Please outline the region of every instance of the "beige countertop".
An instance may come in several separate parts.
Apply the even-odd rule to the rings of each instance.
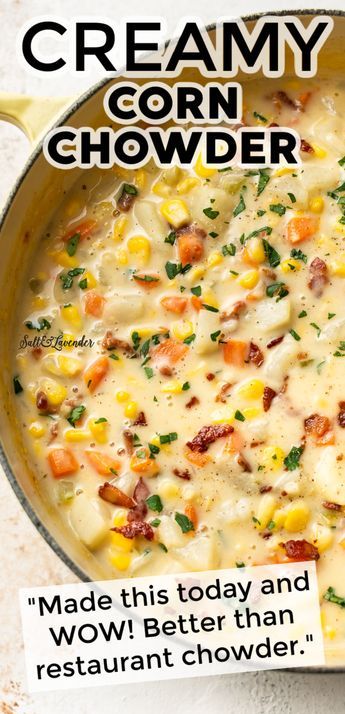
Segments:
[[[180,714],[190,712],[221,714],[228,711],[240,714],[317,714],[326,713],[343,714],[345,706],[345,675],[315,675],[279,671],[134,685],[76,690],[69,693],[56,692],[29,696],[26,691],[22,636],[18,602],[18,591],[20,587],[72,582],[75,578],[40,537],[17,501],[4,475],[0,471],[0,550],[1,556],[0,641],[0,714],[60,714],[63,710],[71,714],[110,714],[115,710],[126,714],[164,710],[165,714]],[[143,14],[143,3],[139,0],[131,0],[125,5],[105,0],[56,0],[54,4],[44,0],[0,0],[1,41],[0,46],[0,91],[40,94],[72,95],[92,84],[97,75],[78,78],[65,75],[53,82],[27,73],[18,65],[14,52],[16,34],[20,26],[31,17],[52,13],[57,16],[88,15],[118,19],[115,8],[122,14],[126,10],[129,15]],[[0,124],[0,201],[4,199],[29,152],[28,142],[15,127]],[[144,10],[147,15],[165,14],[172,26],[187,10],[189,15],[200,15],[205,22],[214,19],[207,0],[189,0],[188,6],[181,0],[173,2],[146,0]],[[251,0],[245,5],[238,0],[219,0],[212,6],[217,17],[276,7],[273,0]],[[322,5],[343,8],[343,0],[331,2],[323,0]],[[296,8],[303,3],[290,0],[289,7]]]

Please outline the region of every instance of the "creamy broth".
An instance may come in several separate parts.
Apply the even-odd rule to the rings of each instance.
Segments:
[[[334,652],[345,636],[345,619],[341,607],[322,598],[329,587],[344,597],[345,499],[345,388],[343,384],[345,345],[344,278],[345,199],[344,132],[345,84],[324,79],[305,85],[297,80],[248,83],[245,92],[245,123],[266,126],[272,123],[295,127],[302,137],[302,165],[298,169],[213,171],[199,161],[189,172],[174,168],[162,171],[151,165],[136,171],[85,172],[46,228],[23,293],[15,343],[37,340],[17,350],[14,377],[16,407],[25,445],[42,494],[56,509],[71,535],[93,552],[110,578],[311,559],[317,562],[325,636]],[[60,336],[64,345],[58,350],[36,342]]]

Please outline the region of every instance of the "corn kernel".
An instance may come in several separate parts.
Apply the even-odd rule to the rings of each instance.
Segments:
[[[302,268],[300,261],[297,260],[292,258],[288,258],[280,263],[281,268],[285,273],[298,271]]]
[[[63,402],[67,395],[67,389],[54,380],[48,378],[43,380],[40,385],[42,389],[46,394],[48,398],[49,403],[54,406],[58,406]]]
[[[326,157],[327,153],[323,148],[318,145],[313,143],[311,145],[314,151],[315,156],[318,158],[324,158]]]
[[[322,196],[318,196],[310,200],[309,207],[310,211],[314,212],[315,213],[320,213],[323,211],[324,207],[324,200]]]
[[[238,278],[238,281],[241,286],[242,287],[246,289],[252,289],[257,285],[259,278],[259,274],[258,270],[254,269],[241,274]]]
[[[58,356],[58,363],[62,374],[63,374],[69,377],[73,377],[80,373],[83,367],[83,364],[81,360],[77,358],[69,357],[62,355]]]
[[[152,192],[156,195],[163,198],[168,198],[171,194],[171,188],[165,183],[161,181],[157,181],[152,187]]]
[[[110,553],[109,558],[110,564],[118,570],[121,571],[126,571],[131,563],[132,558],[130,553],[123,553],[114,551]]]
[[[111,531],[111,541],[113,546],[118,549],[125,553],[130,553],[133,549],[134,544],[132,540],[125,538],[122,534]],[[120,527],[124,525],[127,521],[127,517],[123,511],[118,511],[114,517],[113,523],[115,527]]]
[[[141,264],[145,265],[149,261],[151,249],[151,245],[149,239],[144,236],[139,235],[137,236],[133,236],[128,240],[127,245],[128,250],[130,254],[135,255],[139,260]]]
[[[211,413],[211,420],[213,424],[220,424],[224,423],[231,424],[234,420],[234,410],[228,406],[224,406],[216,410]]]
[[[39,422],[37,421],[31,423],[28,430],[30,434],[33,438],[41,438],[45,433],[45,429],[43,425]]]
[[[254,236],[247,244],[243,251],[241,255],[242,259],[246,261],[251,263],[258,264],[265,262],[266,258],[262,240],[258,237]]]
[[[195,282],[203,278],[205,274],[206,269],[204,265],[200,265],[193,268],[186,274],[186,278],[187,282],[191,285]]]
[[[284,461],[285,455],[284,451],[279,447],[270,446],[263,449],[263,450],[260,462],[265,468],[270,470],[277,471],[282,467]]]
[[[215,308],[219,308],[219,303],[217,298],[214,292],[210,290],[204,292],[202,297],[203,301],[203,303],[213,307]]]
[[[176,186],[177,183],[183,178],[184,174],[183,170],[179,167],[177,166],[173,166],[163,171],[162,178],[164,182],[170,186]]]
[[[81,317],[77,307],[73,305],[66,305],[61,308],[61,312],[64,319],[77,329],[81,329],[82,323]]]
[[[86,271],[83,275],[83,279],[86,279],[87,281],[87,288],[89,289],[93,289],[97,286],[97,282],[93,274],[88,271]]]
[[[335,275],[341,277],[345,277],[345,259],[341,258],[334,260],[329,263],[329,269],[332,275]]]
[[[256,418],[262,414],[262,409],[261,409],[257,407],[243,407],[241,411],[246,420],[248,420]]]
[[[135,178],[136,186],[138,187],[139,191],[141,191],[145,188],[147,177],[147,172],[142,168],[141,168],[136,171]]]
[[[284,526],[286,515],[286,509],[282,508],[280,508],[276,510],[275,509],[272,520],[274,521],[276,529],[277,528],[281,528]]]
[[[171,394],[177,394],[182,392],[182,383],[176,380],[170,380],[172,381],[165,382],[161,388],[161,392]]]
[[[217,266],[222,263],[224,259],[222,255],[217,251],[214,251],[209,254],[207,261],[207,263],[209,267],[213,267]]]
[[[262,397],[264,390],[264,385],[262,381],[258,379],[252,379],[247,381],[238,387],[237,392],[239,394],[246,399],[258,399]]]
[[[138,412],[138,406],[136,402],[134,401],[129,401],[125,408],[124,412],[126,417],[131,419],[135,418]]]
[[[65,430],[64,435],[65,440],[70,443],[77,443],[85,441],[90,439],[90,432],[84,429],[72,428],[73,429],[69,429]]]
[[[98,443],[106,443],[108,439],[107,435],[108,421],[100,421],[96,419],[89,419],[88,426],[93,436]]]
[[[176,189],[178,194],[186,194],[196,186],[200,184],[200,180],[198,178],[194,177],[187,177],[183,179],[177,184]]]
[[[32,304],[33,308],[38,310],[46,306],[47,304],[47,300],[43,296],[37,295],[32,299]]]
[[[284,524],[285,529],[290,532],[297,532],[301,531],[305,529],[309,519],[310,515],[310,511],[307,505],[302,501],[296,501],[288,508],[287,513]]]
[[[73,256],[69,256],[67,252],[63,251],[59,251],[55,252],[48,253],[53,259],[56,264],[66,268],[73,268],[77,267],[78,263],[77,259]]]
[[[195,164],[194,169],[195,173],[202,178],[211,178],[216,173],[216,169],[212,168],[205,167],[202,161],[202,156],[200,153]]]
[[[273,495],[268,493],[269,494],[264,494],[260,500],[257,511],[255,524],[258,530],[264,530],[273,518],[274,511],[276,506],[276,500]]]
[[[73,344],[66,344],[72,342],[76,339],[72,333],[65,333],[64,331],[62,338],[62,339],[64,343],[64,350],[68,350],[69,351],[73,349]]]
[[[159,489],[159,494],[162,498],[167,499],[177,499],[180,495],[180,487],[171,480],[170,479],[166,479],[160,482]]]
[[[166,220],[175,228],[179,228],[187,223],[190,219],[190,215],[189,210],[185,202],[181,199],[172,199],[163,202],[160,207],[161,213]]]
[[[119,390],[116,394],[116,398],[119,403],[123,403],[129,400],[130,395],[127,391]]]
[[[283,167],[281,168],[276,170],[273,175],[275,177],[279,177],[290,174],[294,172],[294,169],[287,167]]]
[[[73,198],[66,204],[64,212],[66,216],[73,217],[71,216],[76,216],[79,212],[81,208],[81,206],[80,199],[76,198]]]
[[[179,320],[171,323],[171,331],[175,338],[182,341],[194,333],[194,327],[192,322],[185,320]]]
[[[312,537],[312,542],[317,548],[320,553],[325,551],[332,545],[334,538],[332,530],[328,526],[318,523],[314,523],[311,529]]]
[[[126,216],[120,216],[115,222],[113,228],[113,239],[116,241],[121,241],[123,238],[128,224],[128,220]]]
[[[121,249],[117,251],[116,250],[115,257],[116,259],[118,264],[121,265],[127,265],[128,263],[128,255],[126,250],[122,249]]]

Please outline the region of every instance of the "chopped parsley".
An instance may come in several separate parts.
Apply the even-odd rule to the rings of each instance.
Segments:
[[[304,310],[303,310],[298,314],[298,318],[303,318],[307,316],[307,312]]]
[[[219,211],[215,210],[210,207],[208,208],[203,209],[203,212],[209,219],[214,220],[218,217],[219,213]]]
[[[230,243],[230,244],[222,246],[222,252],[223,256],[228,256],[226,255],[233,256],[236,254],[236,246],[232,243]]]
[[[288,471],[292,471],[298,468],[301,455],[302,455],[303,450],[303,446],[298,447],[294,446],[293,446],[290,451],[288,455],[286,456],[284,460],[284,464]]]
[[[345,355],[345,341],[340,341],[339,345],[337,349],[333,354],[333,356],[340,357],[344,357]]]
[[[262,122],[267,123],[267,118],[256,111],[254,111],[253,114],[254,118],[255,118]]]
[[[264,190],[266,186],[270,179],[270,177],[267,173],[265,169],[260,169],[259,172],[259,178],[257,188],[257,196],[259,196]]]
[[[245,417],[240,410],[236,410],[234,415],[236,420],[243,422],[245,421]]]
[[[88,283],[87,278],[83,278],[78,284],[80,288],[80,289],[84,290],[87,289],[88,285]]]
[[[271,267],[277,267],[280,263],[280,256],[279,254],[273,246],[265,239],[263,239],[263,245],[265,254],[268,261]]]
[[[187,337],[183,340],[184,344],[190,345],[195,339],[197,334],[193,333]]]
[[[144,369],[147,379],[151,379],[154,375],[154,372],[152,368],[150,367],[145,366]]]
[[[131,336],[133,344],[134,349],[137,350],[139,349],[141,339],[139,334],[137,331],[133,331],[132,335]]]
[[[165,265],[166,274],[170,280],[174,279],[178,274],[182,274],[182,275],[189,271],[192,268],[191,264],[187,264],[183,266],[182,265],[181,263],[176,263],[169,261],[168,260],[166,264]]]
[[[328,313],[328,320],[332,319],[336,314],[337,313]]]
[[[323,597],[326,600],[333,603],[338,605],[343,608],[345,608],[345,597],[337,596],[334,588],[330,586],[327,590]]]
[[[191,291],[195,296],[200,297],[201,295],[201,286],[196,286],[192,288],[191,287]]]
[[[66,251],[70,257],[74,256],[77,250],[78,245],[80,240],[80,233],[75,233],[68,241],[66,247]]]
[[[341,167],[345,165],[345,156],[343,157],[342,158],[338,160],[338,163]]]
[[[175,515],[175,520],[176,522],[180,527],[183,533],[186,533],[191,531],[194,530],[194,525],[190,519],[184,514],[183,514],[176,512]]]
[[[166,545],[161,542],[159,542],[158,545],[161,550],[163,550],[163,552],[167,553],[168,551],[168,547],[167,549]]]
[[[71,425],[74,429],[76,424],[85,412],[86,408],[83,404],[73,408],[69,414],[67,418],[67,420]]]
[[[277,302],[285,297],[289,294],[289,292],[286,285],[282,282],[277,282],[269,285],[266,289],[266,295],[271,298],[276,297]]]
[[[85,268],[74,268],[65,273],[63,273],[59,276],[62,283],[62,286],[63,290],[67,290],[71,288],[73,285],[73,278],[84,273],[85,272]]]
[[[302,252],[302,250],[294,248],[293,248],[290,253],[290,256],[295,259],[303,261],[305,263],[307,263],[307,255]]]
[[[216,238],[217,238],[219,234],[213,231],[211,231],[210,233],[209,231],[209,236],[215,239]]]
[[[51,323],[45,318],[41,317],[40,316],[36,322],[28,321],[24,323],[27,328],[31,330],[34,330],[41,331],[45,329],[50,329],[51,327]]]
[[[240,198],[239,202],[233,211],[233,216],[235,217],[245,210],[246,208],[245,202],[242,194],[240,194]]]
[[[293,329],[292,330],[291,328],[290,333],[292,336],[296,341],[300,341],[301,339],[300,335]]]
[[[150,525],[153,527],[158,527],[160,525],[161,521],[159,518],[156,518],[150,522]]]
[[[170,433],[163,435],[159,435],[160,444],[167,444],[172,442],[178,439],[178,436],[176,432],[170,432]]]
[[[131,195],[136,195],[138,194],[138,190],[137,189],[134,185],[125,183],[122,190],[124,192]]]
[[[18,376],[14,376],[13,379],[13,383],[14,393],[17,394],[21,393],[23,390],[23,388],[21,384]]]
[[[108,421],[105,417],[101,417],[94,421],[96,422],[94,422],[95,424],[106,423]]]
[[[202,307],[207,310],[215,313],[219,312],[219,309],[211,305],[206,304],[202,303]]]
[[[218,337],[220,336],[221,332],[221,330],[219,330],[215,332],[210,334],[210,337],[213,342],[216,342]]]
[[[271,204],[269,207],[270,211],[271,211],[278,214],[279,216],[283,216],[284,215],[286,211],[286,207],[281,204],[282,203],[278,203],[276,204]]]
[[[183,383],[182,387],[182,391],[187,391],[189,390],[191,385],[189,385],[191,384],[187,381]]]
[[[169,244],[173,246],[176,240],[176,232],[174,231],[172,231],[165,237],[164,242]]]
[[[153,458],[160,452],[160,448],[156,445],[152,443],[148,443],[148,447],[150,452],[150,457]]]
[[[321,329],[316,323],[312,322],[311,324],[310,322],[310,326],[312,326],[317,332],[317,337],[319,337],[321,333]]]
[[[156,512],[160,513],[163,509],[163,506],[159,495],[155,494],[150,496],[146,499],[146,503],[149,509]]]
[[[290,192],[288,192],[288,195],[290,199],[291,203],[295,203],[296,202],[296,198],[294,194]]]

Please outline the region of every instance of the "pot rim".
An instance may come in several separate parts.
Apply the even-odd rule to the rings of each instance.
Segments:
[[[39,518],[30,503],[19,482],[16,478],[7,459],[2,443],[2,439],[0,435],[0,464],[20,504],[37,530],[54,552],[69,569],[83,582],[91,582],[91,578],[76,564],[59,544]],[[43,137],[34,148],[8,195],[0,216],[0,234],[7,216],[20,188],[42,151],[43,143]],[[122,74],[123,68],[110,76],[100,80],[76,98],[49,128],[56,128],[64,124],[86,101],[92,97],[103,87]],[[292,15],[297,16],[316,16],[323,14],[335,17],[345,17],[345,11],[339,10],[316,9],[265,11],[239,17],[245,22],[255,21],[262,17],[269,15],[281,17]],[[317,669],[301,668],[295,671],[325,672],[326,673],[344,671],[344,669],[326,667]],[[213,23],[205,27],[207,31],[213,30],[217,25]]]

